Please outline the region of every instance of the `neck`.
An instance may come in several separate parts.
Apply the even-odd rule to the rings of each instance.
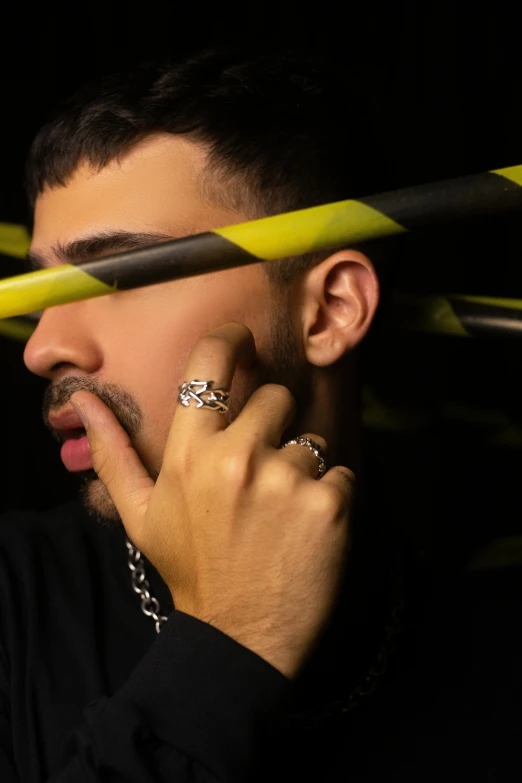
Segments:
[[[356,364],[354,356],[349,356],[342,368],[313,368],[308,405],[302,409],[297,425],[300,433],[316,433],[324,437],[328,445],[327,468],[342,464],[353,471],[356,477],[356,495],[349,521],[352,543],[339,602],[315,665],[326,672],[331,665],[332,649],[344,650],[343,664],[357,672],[367,664],[367,659],[382,635],[384,618],[387,609],[389,585],[389,564],[378,532],[379,527],[368,502],[364,468],[361,413],[356,380]]]
[[[328,445],[327,466],[331,467],[335,465],[344,465],[355,473],[358,485],[362,484],[363,473],[361,418],[357,396],[356,369],[355,357],[350,356],[345,359],[344,367],[329,367],[313,368],[310,384],[310,392],[306,406],[301,412],[298,425],[299,433],[304,432],[315,433],[324,437]]]

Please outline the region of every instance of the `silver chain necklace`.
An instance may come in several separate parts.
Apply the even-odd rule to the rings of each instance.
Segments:
[[[384,627],[385,640],[376,657],[372,662],[366,675],[345,699],[332,702],[325,711],[319,712],[315,710],[304,711],[287,717],[291,724],[297,722],[302,728],[311,728],[328,718],[341,718],[356,707],[365,698],[374,693],[378,681],[387,672],[390,658],[396,647],[397,638],[401,625],[401,615],[404,604],[402,579],[399,588],[396,579],[394,585],[394,601]],[[132,589],[141,597],[141,609],[144,614],[152,618],[155,623],[156,631],[159,635],[163,623],[169,618],[160,614],[159,600],[150,594],[150,585],[146,577],[143,556],[126,536],[126,544],[128,552],[128,566],[131,572]]]
[[[155,622],[156,631],[159,635],[162,624],[168,620],[166,616],[160,615],[160,610],[159,601],[150,594],[150,585],[146,577],[145,570],[145,566],[141,552],[132,544],[128,537],[126,537],[126,544],[128,552],[128,564],[131,574],[132,588],[141,597],[141,610],[146,616],[150,616]]]

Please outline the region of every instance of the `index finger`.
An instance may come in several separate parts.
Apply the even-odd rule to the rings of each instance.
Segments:
[[[213,388],[222,388],[228,392],[235,372],[238,365],[249,366],[255,361],[256,355],[255,341],[252,333],[248,327],[237,323],[230,323],[206,333],[198,339],[191,351],[185,367],[182,383],[196,381],[213,381]],[[189,398],[187,407],[178,401],[175,411],[166,448],[174,438],[179,445],[180,439],[196,436],[201,437],[225,429],[227,425],[227,419],[223,414],[206,406],[197,407],[197,399]],[[203,399],[208,399],[208,394],[203,394]]]

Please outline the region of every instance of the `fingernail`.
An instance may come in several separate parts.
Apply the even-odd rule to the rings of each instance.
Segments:
[[[89,423],[87,414],[84,407],[77,401],[72,399],[70,401],[74,410],[80,419],[86,430]]]

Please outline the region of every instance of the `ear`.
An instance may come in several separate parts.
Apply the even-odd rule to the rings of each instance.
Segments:
[[[368,257],[356,250],[340,250],[309,270],[303,281],[301,319],[303,345],[308,362],[316,366],[325,367],[333,364],[345,354],[357,346],[368,331],[379,302],[380,290],[378,279],[374,266]]]

